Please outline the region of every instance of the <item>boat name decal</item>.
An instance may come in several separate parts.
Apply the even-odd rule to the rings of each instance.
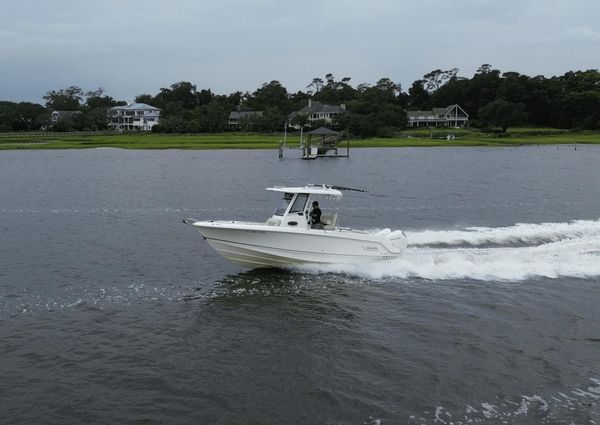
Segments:
[[[378,247],[372,246],[362,246],[363,250],[368,251],[379,251]]]

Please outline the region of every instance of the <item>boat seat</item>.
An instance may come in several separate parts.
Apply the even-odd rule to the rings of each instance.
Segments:
[[[281,222],[281,220],[280,219],[276,219],[271,217],[266,221],[266,225],[271,226],[280,226]]]
[[[332,213],[328,214],[322,214],[320,221],[323,226],[323,229],[328,230],[333,230],[337,224],[338,214],[336,213]]]

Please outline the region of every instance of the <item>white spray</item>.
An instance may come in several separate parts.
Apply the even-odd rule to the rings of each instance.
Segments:
[[[600,221],[588,221],[580,220],[566,223],[517,224],[513,226],[499,228],[473,227],[460,230],[406,232],[410,246],[400,258],[385,262],[356,266],[341,265],[321,266],[311,266],[304,269],[310,272],[341,272],[375,279],[389,277],[406,278],[415,277],[429,279],[466,279],[516,281],[539,277],[551,278],[566,277],[587,278],[600,276]]]

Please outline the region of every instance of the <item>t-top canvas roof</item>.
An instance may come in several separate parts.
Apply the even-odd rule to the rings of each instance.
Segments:
[[[333,199],[337,200],[341,199],[343,195],[341,191],[332,188],[325,185],[321,186],[308,185],[303,187],[274,187],[266,188],[266,190],[278,192],[289,193],[304,193],[312,195],[326,196]]]

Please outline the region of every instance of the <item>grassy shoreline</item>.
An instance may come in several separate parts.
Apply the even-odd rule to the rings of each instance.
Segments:
[[[73,134],[32,133],[0,134],[0,150],[63,149],[78,149],[108,147],[128,149],[194,149],[198,150],[213,149],[277,149],[284,136],[280,133],[269,134],[249,133],[189,134],[144,134],[140,133],[91,135]],[[351,148],[385,147],[424,147],[447,146],[492,146],[496,147],[549,144],[600,144],[600,132],[584,131],[570,131],[547,128],[509,128],[509,134],[502,137],[492,134],[483,133],[476,129],[423,129],[402,131],[392,138],[355,139],[350,141]],[[291,147],[299,147],[299,134],[288,135],[287,144]],[[455,135],[453,140],[446,140],[449,134]]]

